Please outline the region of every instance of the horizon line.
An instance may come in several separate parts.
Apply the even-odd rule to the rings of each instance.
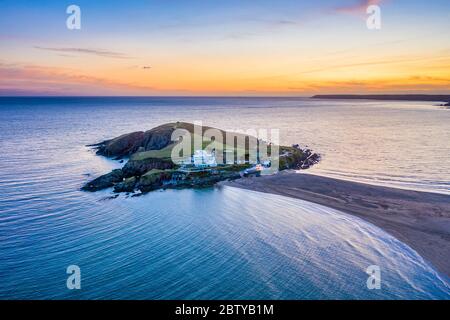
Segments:
[[[0,95],[0,98],[312,98],[318,96],[325,96],[323,97],[332,96],[379,96],[450,96],[450,92],[448,93],[332,93],[308,95],[236,95]]]

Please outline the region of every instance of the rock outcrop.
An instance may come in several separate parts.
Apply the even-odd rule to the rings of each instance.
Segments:
[[[294,145],[291,147],[286,147],[280,146],[279,166],[279,170],[294,169],[298,170],[299,169],[306,169],[319,162],[320,160],[320,155],[314,153],[309,149],[301,149],[298,145]]]
[[[97,154],[109,157],[121,157],[129,155],[137,151],[140,146],[141,146],[145,136],[144,131],[132,132],[134,133],[125,134],[111,140],[107,140],[93,146],[98,148]]]
[[[114,185],[114,192],[118,193],[123,192],[132,192],[136,189],[135,188],[137,182],[137,178],[133,176],[133,177],[128,178]]]
[[[121,169],[116,169],[111,172],[107,174],[101,176],[89,182],[83,187],[82,186],[82,190],[87,191],[96,191],[112,187],[116,183],[123,181],[123,174]]]
[[[124,166],[122,170],[124,177],[140,176],[153,169],[158,169],[162,170],[171,169],[175,168],[175,164],[169,159],[148,158],[143,160],[129,160]]]
[[[152,169],[140,177],[139,182],[136,188],[142,192],[147,192],[158,189],[162,187],[165,181],[170,181],[175,170],[164,170]]]

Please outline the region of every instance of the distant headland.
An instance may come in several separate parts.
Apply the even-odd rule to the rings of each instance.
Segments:
[[[447,102],[442,106],[450,106],[450,95],[439,95],[417,94],[372,94],[368,95],[346,94],[332,94],[328,95],[315,95],[310,98],[317,99],[357,99],[380,100],[387,100],[396,101],[394,100],[403,101],[424,101]]]

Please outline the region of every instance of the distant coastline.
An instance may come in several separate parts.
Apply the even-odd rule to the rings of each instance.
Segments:
[[[346,94],[331,94],[329,95],[315,95],[310,98],[315,99],[361,99],[372,100],[409,101],[424,101],[447,102],[446,106],[450,106],[450,95],[439,95],[417,94],[374,94],[368,95]]]
[[[450,95],[407,94],[406,95],[376,94],[370,95],[348,94],[323,94],[325,95],[303,96],[224,96],[169,96],[131,96],[42,96],[4,96],[0,95],[0,104],[21,104],[25,102],[29,104],[35,104],[44,101],[48,103],[59,104],[62,100],[66,103],[78,103],[83,102],[87,103],[94,102],[101,102],[107,100],[111,104],[115,104],[133,101],[145,102],[148,101],[154,101],[157,99],[164,101],[177,99],[181,101],[190,100],[202,100],[207,101],[211,99],[265,99],[317,99],[340,100],[373,100],[396,101],[422,101],[439,102],[444,103],[443,106],[450,106]]]

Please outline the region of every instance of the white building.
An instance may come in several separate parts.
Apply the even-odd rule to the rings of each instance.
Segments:
[[[214,152],[212,153],[208,153],[207,151],[203,150],[196,150],[193,155],[192,158],[192,163],[193,163],[195,167],[201,168],[212,167],[216,167],[217,165],[215,154]]]

